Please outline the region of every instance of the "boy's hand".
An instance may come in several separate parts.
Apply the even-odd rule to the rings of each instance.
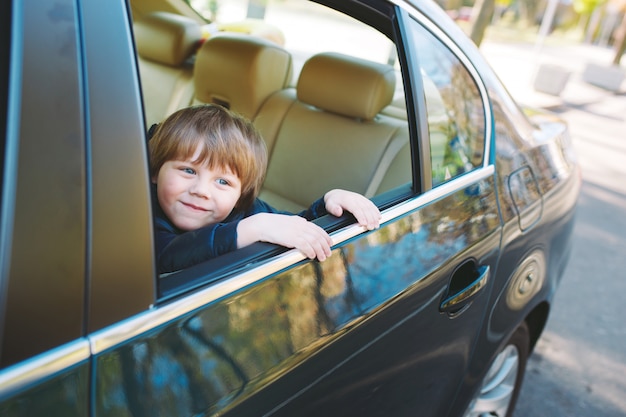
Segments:
[[[329,213],[335,216],[340,217],[345,210],[353,214],[359,224],[370,230],[377,229],[380,225],[381,214],[379,210],[373,202],[360,194],[340,189],[335,189],[326,193],[324,198],[326,209]]]
[[[299,249],[307,257],[311,259],[317,258],[319,261],[323,261],[331,255],[332,241],[328,233],[318,226],[299,216],[268,213],[261,213],[246,218],[240,221],[237,227],[237,246],[240,248],[258,241],[273,243],[286,247]]]

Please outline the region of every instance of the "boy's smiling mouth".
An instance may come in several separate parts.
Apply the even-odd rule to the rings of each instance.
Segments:
[[[210,210],[207,209],[190,203],[185,202],[181,202],[184,206],[193,210],[196,211],[206,212]]]

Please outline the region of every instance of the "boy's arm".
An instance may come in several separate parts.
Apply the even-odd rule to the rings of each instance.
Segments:
[[[344,190],[336,189],[326,193],[323,199],[318,200],[306,211],[301,213],[297,216],[272,213],[264,213],[256,214],[241,220],[237,228],[237,247],[241,248],[258,241],[268,242],[291,248],[299,249],[304,255],[311,259],[316,258],[321,261],[325,260],[331,253],[332,240],[325,230],[308,220],[328,213],[340,217],[345,210],[353,214],[359,224],[371,230],[379,227],[381,216],[380,212],[374,203],[360,194]]]
[[[343,215],[345,211],[351,212],[359,224],[365,227],[370,231],[379,227],[381,215],[379,210],[373,202],[362,195],[357,193],[340,189],[333,189],[325,194],[323,198],[316,200],[308,209],[301,212],[298,215],[308,220],[312,220],[323,216],[329,214],[339,217]]]
[[[311,259],[316,258],[321,261],[325,260],[331,253],[332,240],[328,234],[320,227],[299,216],[271,213],[259,213],[246,218],[240,221],[237,227],[237,247],[240,248],[259,241],[277,244],[285,247],[298,249],[306,256]]]
[[[378,208],[372,201],[360,194],[353,192],[340,189],[335,189],[326,193],[324,197],[325,207],[328,213],[338,217],[342,216],[345,210],[349,212],[356,218],[358,224],[365,227],[369,230],[377,229],[380,225],[381,214]]]

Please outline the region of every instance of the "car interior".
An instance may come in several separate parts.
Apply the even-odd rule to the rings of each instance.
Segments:
[[[267,176],[259,197],[278,209],[294,212],[301,211],[331,188],[342,188],[372,197],[412,181],[408,123],[402,92],[402,82],[398,68],[392,64],[378,62],[335,51],[321,51],[308,56],[285,49],[282,32],[270,24],[248,19],[239,27],[233,24],[218,28],[176,13],[157,11],[143,14],[133,22],[147,129],[182,107],[203,103],[220,104],[247,117],[254,122],[266,141],[269,157]]]

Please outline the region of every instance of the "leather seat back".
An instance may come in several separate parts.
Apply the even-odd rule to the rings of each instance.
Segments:
[[[134,29],[143,94],[146,120],[147,126],[160,122],[171,113],[190,104],[193,96],[193,64],[191,60],[202,38],[201,26],[194,20],[175,14],[163,12],[155,12],[142,17],[134,22]]]
[[[195,93],[194,103],[213,103],[220,104],[243,115],[249,119],[254,120],[260,107],[270,95],[286,87],[291,80],[292,68],[291,55],[276,43],[250,35],[231,33],[222,33],[208,39],[202,46],[197,54],[194,73]]]
[[[406,166],[404,171],[396,170],[407,177],[392,181],[386,176],[401,150],[408,150],[409,136],[406,121],[381,115],[380,111],[391,103],[395,87],[395,70],[390,66],[336,53],[322,53],[312,57],[304,64],[295,89],[286,89],[271,97],[258,114],[257,125],[271,147],[270,160],[261,198],[282,209],[293,211],[306,207],[330,189],[341,188],[361,193],[370,197],[380,192],[381,185],[389,186],[398,181],[409,182],[411,176],[410,153],[400,159]]]

